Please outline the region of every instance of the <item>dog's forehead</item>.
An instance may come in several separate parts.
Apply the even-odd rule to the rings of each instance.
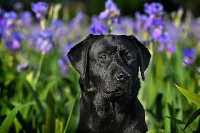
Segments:
[[[107,36],[105,37],[94,41],[94,42],[91,46],[90,52],[94,53],[98,53],[100,51],[108,51],[116,49],[121,50],[126,50],[131,53],[135,53],[137,50],[137,49],[134,43],[127,39],[122,38],[119,36]]]

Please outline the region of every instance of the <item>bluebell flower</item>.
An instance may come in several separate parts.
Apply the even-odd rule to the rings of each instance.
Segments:
[[[144,9],[145,13],[147,13],[149,15],[159,15],[163,13],[163,5],[159,3],[154,2],[150,4],[146,3],[145,2]]]
[[[29,63],[27,62],[24,62],[20,63],[17,67],[17,72],[20,72],[24,70],[27,70],[29,66]]]
[[[45,2],[38,2],[36,3],[32,3],[32,10],[36,15],[37,18],[40,19],[44,17],[48,12],[49,5]]]
[[[106,33],[107,32],[107,28],[106,25],[101,22],[102,21],[97,18],[93,18],[92,21],[92,23],[90,29],[90,33],[93,34],[97,35]]]
[[[183,55],[183,61],[185,62],[190,65],[193,65],[195,62],[196,58],[196,54],[197,54],[195,49],[193,48],[185,48],[182,53]],[[183,62],[183,66],[186,66],[186,64],[184,63]]]
[[[4,38],[4,42],[7,49],[12,50],[19,50],[21,46],[21,43],[23,38],[23,34],[19,32],[12,32],[12,33],[10,37]]]
[[[21,24],[24,26],[30,26],[30,25],[32,22],[32,16],[30,12],[28,11],[26,11],[22,13],[21,16]]]
[[[45,53],[47,53],[54,48],[53,37],[53,35],[51,31],[49,31],[45,30],[47,31],[42,31],[38,34],[36,42],[36,49]]]

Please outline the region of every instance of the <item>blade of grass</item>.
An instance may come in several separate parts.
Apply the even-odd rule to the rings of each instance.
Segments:
[[[171,119],[174,123],[179,124],[186,124],[182,121],[172,117],[166,116],[167,118]]]
[[[195,111],[191,116],[187,122],[184,128],[185,130],[199,115],[200,117],[200,109],[199,109]]]
[[[19,105],[12,109],[9,115],[8,114],[2,123],[0,127],[0,133],[5,133],[9,132],[9,130],[11,126],[14,119],[21,108],[28,106],[33,105],[32,101],[31,103],[28,103],[23,105]]]
[[[48,133],[52,132],[50,133],[55,133],[55,102],[51,91],[49,89],[48,95],[47,93],[47,97],[46,104],[47,102],[46,113],[46,117],[45,124],[43,126],[43,133]]]
[[[193,68],[188,64],[184,61],[181,61],[187,65],[187,67],[188,67],[193,71],[200,75],[200,72],[199,72]]]
[[[70,127],[72,120],[75,120],[71,118],[73,118],[73,115],[75,115],[76,111],[80,109],[77,109],[79,104],[80,94],[81,93],[78,93],[75,99],[75,102],[72,110],[71,111],[67,121],[67,123],[64,129],[63,133],[70,132],[73,130],[75,131],[73,132],[77,132],[74,130],[76,129],[70,129]]]
[[[30,84],[29,81],[25,82],[29,85],[28,89],[29,87],[31,91],[37,104],[41,114],[43,118],[44,121],[45,119],[45,112],[42,106],[41,102],[38,97],[37,92],[34,90],[36,90],[35,86],[31,83]]]
[[[187,90],[182,88],[175,84],[178,89],[186,98],[190,100],[195,104],[200,107],[200,96]]]
[[[184,63],[185,64],[187,64],[185,65],[191,69],[191,70],[200,75],[200,72],[199,72],[190,66],[189,64],[177,57],[177,59]]]
[[[5,133],[9,132],[9,130],[11,126],[14,119],[21,107],[22,106],[18,106],[16,107],[11,111],[9,115],[7,115],[7,116],[2,123],[0,127],[0,131],[1,133]]]
[[[16,116],[23,130],[28,133],[29,131],[30,133],[30,127],[28,127],[27,123],[24,119],[21,113],[19,111]],[[3,100],[3,101],[10,110],[14,109],[15,107],[13,104]],[[31,102],[29,103],[36,104],[35,102]]]

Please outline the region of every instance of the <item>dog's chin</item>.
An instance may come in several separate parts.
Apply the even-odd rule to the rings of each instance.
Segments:
[[[115,90],[114,88],[113,91],[109,91],[108,93],[112,96],[110,97],[125,97],[131,95],[131,86],[121,87],[123,86],[116,86]]]

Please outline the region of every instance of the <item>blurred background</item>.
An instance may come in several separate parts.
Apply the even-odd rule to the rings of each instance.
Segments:
[[[41,0],[40,2],[35,0],[0,0],[0,133],[20,133],[24,132],[31,133],[40,132],[47,133],[51,132],[62,133],[75,133],[78,124],[80,107],[79,102],[80,95],[79,74],[72,67],[68,59],[67,54],[72,47],[79,42],[89,34],[114,34],[135,35],[148,48],[152,55],[151,61],[145,75],[145,81],[141,81],[141,88],[138,97],[145,109],[145,117],[149,130],[156,131],[160,130],[164,133],[200,133],[200,92],[200,7],[200,0],[94,0]],[[105,8],[105,4],[109,1],[111,6]],[[145,2],[149,3],[144,8]],[[160,2],[155,4],[151,2]],[[112,6],[112,10],[108,9]]]
[[[181,7],[185,10],[190,9],[195,17],[199,17],[200,15],[200,10],[199,6],[200,4],[200,0],[114,0],[115,3],[120,7],[120,11],[122,15],[134,15],[134,14],[136,11],[143,12],[143,6],[145,2],[151,3],[152,2],[157,2],[162,3],[165,9],[165,11],[169,12],[177,10],[180,6]],[[70,17],[73,17],[75,12],[78,10],[80,10],[84,12],[88,15],[91,16],[96,14],[96,15],[104,9],[104,2],[105,4],[106,0],[44,0],[45,2],[50,3],[61,3],[63,6],[64,7],[68,9],[70,13]],[[30,10],[31,8],[31,3],[34,2],[38,2],[38,0],[0,0],[0,5],[6,9],[8,11],[13,10],[13,6],[15,9],[19,9],[20,8],[24,10]],[[19,4],[22,3],[23,3],[23,5]]]

